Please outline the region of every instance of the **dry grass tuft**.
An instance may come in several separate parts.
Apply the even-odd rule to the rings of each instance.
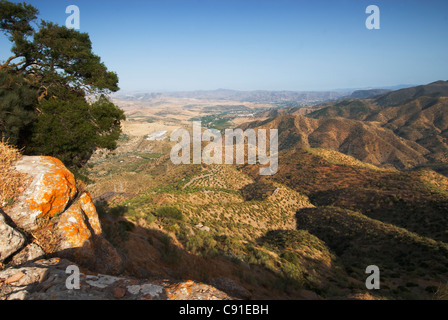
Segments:
[[[440,285],[435,295],[435,298],[439,300],[448,300],[448,283],[446,283],[441,285]]]
[[[0,208],[12,204],[14,200],[19,193],[23,191],[25,183],[26,183],[25,174],[17,172],[12,168],[12,164],[16,161],[20,159],[21,153],[15,148],[9,145],[4,141],[0,141]]]

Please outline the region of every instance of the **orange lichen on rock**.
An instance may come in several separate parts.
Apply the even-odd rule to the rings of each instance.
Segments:
[[[122,269],[122,263],[120,255],[108,240],[104,237],[98,215],[89,193],[84,191],[81,185],[77,183],[74,176],[63,164],[60,160],[51,157],[33,156],[25,156],[13,163],[15,170],[28,176],[30,181],[26,188],[13,205],[4,208],[5,214],[20,228],[31,235],[46,254],[57,255],[63,258],[67,258],[93,270],[104,273],[119,274]]]
[[[68,242],[70,244],[66,247],[76,248],[85,246],[86,242],[90,239],[92,235],[85,220],[85,217],[82,211],[80,202],[77,202],[74,204],[60,216],[57,226],[61,233],[63,243],[64,242]]]
[[[92,200],[92,198],[89,192],[85,192],[80,196],[81,208],[82,210],[86,216],[89,222],[91,227],[96,235],[98,235],[102,234],[102,230],[100,221],[94,204]]]
[[[76,184],[74,176],[63,164],[60,160],[50,157],[42,157],[42,161],[48,164],[50,169],[47,173],[45,173],[40,183],[39,192],[30,199],[27,200],[30,209],[39,211],[38,216],[48,219],[63,212],[67,205],[75,196],[77,192]]]
[[[165,289],[165,293],[169,300],[183,300],[183,299],[191,294],[193,286],[195,285],[195,281],[189,280],[188,281],[181,283],[177,283],[170,286]]]

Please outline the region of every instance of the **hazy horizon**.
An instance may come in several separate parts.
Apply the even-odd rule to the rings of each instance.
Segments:
[[[153,90],[149,89],[135,90],[131,90],[121,89],[114,94],[133,93],[169,93],[192,92],[209,92],[220,91],[243,92],[352,92],[358,90],[366,90],[383,89],[398,90],[404,88],[429,84],[430,83],[420,83],[418,84],[401,84],[389,86],[366,87],[358,88],[338,88],[326,90],[285,90],[279,89],[275,90],[265,89],[241,90],[234,89],[230,88],[202,89],[182,90]],[[439,79],[431,82],[441,81],[440,80],[444,81],[446,80]]]

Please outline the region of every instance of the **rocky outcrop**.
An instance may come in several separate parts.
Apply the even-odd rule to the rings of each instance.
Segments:
[[[176,283],[161,280],[157,281],[138,280],[127,277],[121,277],[83,272],[79,273],[79,288],[67,288],[67,278],[69,283],[74,264],[67,260],[55,258],[47,260],[39,260],[21,267],[11,268],[0,272],[0,300],[130,300],[230,300],[229,296],[223,292],[211,286],[191,281]]]
[[[50,157],[24,157],[15,164],[15,170],[26,174],[30,179],[29,185],[16,201],[14,206],[8,208],[6,212],[8,216],[12,219],[17,226],[24,230],[33,231],[39,229],[39,220],[48,220],[59,215],[66,210],[70,202],[72,202],[77,195],[76,181],[72,173],[66,169],[60,160]]]
[[[121,271],[121,260],[117,251],[104,237],[98,215],[89,193],[77,188],[75,177],[59,160],[51,157],[24,157],[13,165],[17,172],[25,173],[30,180],[26,189],[16,199],[14,204],[4,209],[5,214],[15,227],[8,225],[5,219],[0,218],[1,237],[0,254],[1,261],[10,260],[9,264],[18,264],[46,255],[70,259],[91,270],[104,273],[117,274]],[[27,244],[23,252],[19,251]]]
[[[10,264],[14,266],[17,266],[22,265],[28,262],[29,261],[33,261],[41,258],[45,256],[46,254],[41,247],[34,243],[30,243],[19,252],[12,257]]]
[[[117,251],[104,236],[100,220],[90,194],[78,187],[74,176],[59,160],[49,157],[24,157],[14,164],[13,169],[26,175],[29,180],[21,194],[16,196],[14,204],[0,211],[0,300],[107,300],[112,299],[135,300],[194,300],[231,299],[228,295],[209,285],[189,281],[176,283],[165,280],[137,280],[130,277],[117,276],[124,270],[122,260]],[[69,266],[83,271],[79,273],[80,284],[79,288],[68,288],[67,281],[70,275],[67,271]]]
[[[17,252],[24,246],[25,242],[25,237],[19,232],[13,228],[7,223],[4,215],[0,211],[0,262],[4,261],[12,255]]]

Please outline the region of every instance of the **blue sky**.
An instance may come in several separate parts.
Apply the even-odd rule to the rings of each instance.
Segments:
[[[235,0],[130,0],[126,1],[110,0],[27,0],[40,10],[40,18],[64,24],[67,16],[64,9],[70,4],[78,5],[81,12],[81,32],[89,33],[95,51],[110,69],[118,73],[122,90],[133,91],[213,90],[219,88],[242,90],[324,90],[388,86],[403,84],[423,84],[448,78],[448,1],[374,0],[291,1]],[[369,30],[365,27],[366,7],[372,3],[380,8],[381,30]],[[0,61],[8,57],[9,44],[3,35],[0,40]]]

